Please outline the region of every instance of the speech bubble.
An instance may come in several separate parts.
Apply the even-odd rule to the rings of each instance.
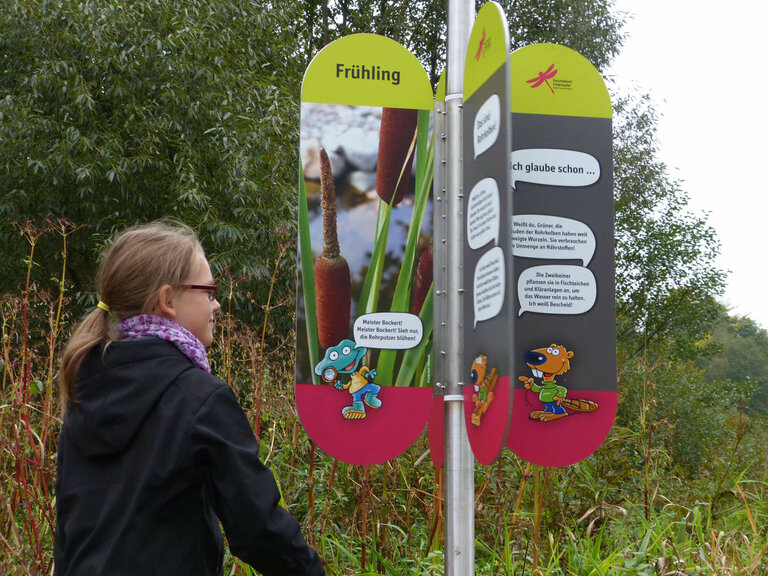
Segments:
[[[588,265],[594,254],[596,246],[595,236],[591,229],[581,221],[548,215],[534,214],[520,214],[513,216],[513,254],[518,257],[548,259],[578,259],[582,260],[584,266]]]
[[[600,165],[596,158],[589,154],[577,151],[557,149],[537,148],[512,151],[512,185],[515,190],[519,181],[556,186],[583,187],[594,183],[600,178]]]
[[[497,246],[500,226],[500,200],[497,182],[492,178],[485,178],[477,183],[470,192],[467,208],[467,240],[471,249],[478,249],[494,240]]]
[[[498,137],[500,129],[501,111],[501,102],[499,96],[495,94],[487,99],[480,107],[475,117],[474,122],[473,140],[474,142],[474,156],[475,160],[481,154],[489,149],[496,141]]]
[[[423,336],[423,326],[418,316],[406,313],[382,312],[368,314],[358,317],[354,324],[354,336],[356,344],[367,348],[404,350],[415,347],[420,343]]]
[[[530,267],[519,275],[517,291],[520,304],[519,317],[526,311],[544,314],[571,315],[577,315],[589,311],[594,305],[597,295],[597,283],[593,274],[589,269],[577,266],[556,265]]]
[[[501,311],[504,303],[505,285],[505,260],[503,250],[499,247],[494,247],[480,257],[475,267],[473,285],[474,307],[474,327],[480,321],[488,320],[498,315]]]

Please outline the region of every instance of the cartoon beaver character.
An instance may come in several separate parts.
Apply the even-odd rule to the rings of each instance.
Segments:
[[[366,405],[376,410],[383,404],[378,397],[381,387],[373,382],[378,373],[375,369],[371,370],[366,366],[359,366],[367,351],[366,347],[356,346],[352,340],[344,339],[337,345],[327,349],[324,358],[314,367],[314,372],[326,382],[331,383],[339,390],[347,390],[352,396],[352,404],[343,408],[342,414],[345,419],[362,419],[366,417]],[[339,377],[341,374],[350,375],[350,379],[345,385]]]
[[[470,379],[474,389],[472,398],[474,407],[471,419],[472,424],[476,426],[481,425],[483,415],[487,412],[488,408],[494,399],[494,392],[498,379],[496,368],[492,368],[489,373],[487,369],[487,357],[484,355],[479,355],[473,362],[470,374]]]
[[[567,408],[577,412],[594,412],[599,408],[598,404],[592,401],[583,399],[566,399],[567,389],[563,386],[556,385],[555,377],[566,373],[570,368],[570,359],[574,357],[574,352],[567,350],[564,346],[552,343],[549,347],[532,350],[525,354],[525,362],[532,370],[533,378],[521,376],[519,380],[524,383],[525,388],[539,394],[539,399],[544,405],[544,410],[536,410],[531,412],[529,416],[533,420],[548,422],[568,416]],[[540,378],[542,384],[536,384],[534,378]]]

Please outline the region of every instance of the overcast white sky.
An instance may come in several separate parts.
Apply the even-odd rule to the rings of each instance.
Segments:
[[[633,17],[625,29],[630,34],[621,53],[608,73],[622,86],[632,86],[651,95],[656,110],[661,114],[658,133],[661,151],[660,159],[666,163],[672,176],[683,181],[682,187],[689,195],[693,212],[709,211],[709,222],[716,230],[721,243],[720,268],[731,271],[723,303],[731,307],[731,314],[746,315],[768,328],[768,193],[768,79],[765,22],[768,11],[763,4],[754,0],[734,0],[719,3],[688,0],[616,0],[616,7]]]

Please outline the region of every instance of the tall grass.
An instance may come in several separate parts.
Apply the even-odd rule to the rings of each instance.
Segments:
[[[50,221],[41,227],[28,223],[17,226],[20,239],[28,243],[27,273],[18,294],[3,295],[0,301],[0,323],[2,339],[2,371],[0,405],[0,523],[0,568],[22,574],[43,574],[51,571],[51,546],[55,525],[55,469],[56,437],[61,421],[54,378],[63,325],[66,321],[64,287],[66,280],[66,239],[74,227],[65,221]],[[62,249],[62,270],[52,280],[58,291],[53,294],[31,282],[35,251],[39,238],[45,234],[60,234]]]
[[[476,467],[476,558],[478,575],[681,575],[756,576],[768,573],[768,443],[765,420],[735,412],[722,432],[724,441],[711,448],[705,464],[696,474],[683,473],[648,428],[654,424],[647,409],[626,426],[616,426],[597,453],[580,464],[552,471],[528,465],[506,450],[492,467]],[[265,309],[265,324],[252,328],[239,322],[230,295],[237,290],[238,279],[229,279],[211,358],[214,371],[233,387],[261,440],[262,458],[279,479],[286,507],[302,522],[306,536],[326,560],[328,574],[438,575],[443,573],[442,528],[443,487],[441,474],[432,467],[424,437],[395,461],[366,468],[340,463],[314,448],[299,424],[293,399],[293,334],[275,330],[269,316],[277,307],[294,305],[292,301],[256,303]],[[61,423],[56,384],[57,358],[75,319],[68,312],[71,287],[66,277],[66,239],[74,228],[65,222],[49,222],[38,228],[28,223],[19,227],[19,238],[29,245],[28,271],[35,267],[35,249],[42,234],[61,239],[62,269],[53,273],[52,289],[21,278],[18,293],[0,296],[1,359],[0,400],[0,573],[8,576],[51,574],[55,519],[55,472],[56,442]],[[255,574],[229,556],[225,568],[227,574]],[[281,268],[273,261],[273,282]]]

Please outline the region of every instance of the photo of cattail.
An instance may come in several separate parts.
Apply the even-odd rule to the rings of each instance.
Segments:
[[[431,248],[432,216],[431,186],[433,166],[429,111],[406,109],[303,103],[301,120],[300,239],[299,299],[297,314],[297,382],[322,384],[312,370],[326,350],[345,339],[354,339],[354,320],[366,314],[393,312],[420,315],[431,285]],[[383,385],[414,386],[431,384],[426,362],[431,332],[431,310],[424,331],[423,344],[411,350],[369,350],[366,363],[377,370],[376,382]],[[404,362],[410,366],[400,375]],[[404,384],[405,374],[411,380]]]

